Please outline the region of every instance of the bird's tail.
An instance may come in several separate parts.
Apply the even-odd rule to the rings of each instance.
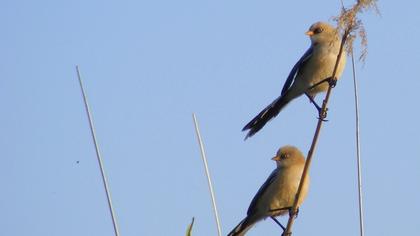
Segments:
[[[286,93],[279,97],[264,109],[255,117],[247,124],[246,124],[242,130],[243,131],[249,130],[248,134],[246,135],[245,139],[252,136],[264,127],[267,122],[279,114],[279,113],[291,100],[287,94],[288,93]]]
[[[241,221],[227,236],[241,236],[245,235],[245,234],[256,222],[256,220],[249,217],[247,217]]]

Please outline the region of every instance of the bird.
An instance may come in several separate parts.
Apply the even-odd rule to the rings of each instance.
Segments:
[[[281,110],[292,100],[304,94],[305,94],[316,107],[320,114],[321,108],[316,103],[314,99],[316,94],[327,91],[329,85],[327,81],[333,82],[340,78],[344,69],[346,62],[346,56],[342,55],[338,65],[335,78],[331,78],[340,49],[341,40],[337,29],[325,22],[316,22],[310,26],[309,30],[305,34],[310,37],[311,45],[308,49],[292,68],[282,88],[281,95],[265,108],[247,124],[243,127],[242,131],[249,130],[245,138],[246,139],[252,136],[264,127],[267,122],[278,115]]]
[[[280,148],[276,154],[272,159],[276,162],[277,168],[272,172],[268,178],[260,188],[252,200],[248,209],[247,215],[227,236],[243,236],[255,224],[259,221],[268,217],[270,217],[284,229],[284,228],[274,217],[286,214],[291,210],[300,181],[305,163],[305,158],[299,149],[293,146],[288,145]],[[309,175],[305,179],[298,202],[298,207],[301,205],[307,194],[309,187]]]

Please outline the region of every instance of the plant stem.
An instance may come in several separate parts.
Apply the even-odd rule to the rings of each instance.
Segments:
[[[89,106],[86,94],[83,85],[80,73],[79,68],[77,65],[76,68],[79,83],[82,94],[86,112],[89,121],[90,129],[95,148],[97,159],[99,166],[101,174],[104,187],[106,194],[108,205],[112,220],[115,236],[119,236],[119,233],[118,226],[115,214],[112,203],[111,196],[106,176],[100,152],[98,143],[96,137],[95,129],[94,127],[93,120]]]
[[[323,101],[322,108],[320,115],[314,135],[312,143],[308,153],[304,168],[302,174],[298,189],[295,197],[294,202],[292,209],[284,234],[285,236],[291,235],[291,231],[295,218],[298,206],[298,200],[300,196],[302,189],[304,183],[308,175],[311,162],[322,126],[323,122],[323,118],[326,118],[327,106],[333,86],[332,88],[331,83],[327,91],[325,98]],[[350,28],[344,32],[341,42],[339,51],[333,72],[332,76],[331,78],[335,80],[336,75],[338,66],[340,61],[340,59],[343,53],[343,49],[348,35],[350,31]]]
[[[358,89],[356,75],[355,64],[354,59],[353,50],[351,50],[352,65],[353,73],[354,91],[355,105],[356,135],[356,147],[357,163],[358,185],[358,192],[359,218],[360,236],[364,236],[364,220],[363,211],[362,180],[361,161],[360,146],[359,125],[359,112],[358,93]]]
[[[198,141],[200,147],[201,155],[204,165],[210,193],[212,202],[212,205],[215,217],[217,227],[218,235],[218,236],[222,236],[221,230],[221,226],[216,203],[214,191],[211,179],[209,170],[206,156],[203,142],[201,136],[198,123],[197,120],[196,116],[193,112],[193,119],[195,127],[195,129]]]

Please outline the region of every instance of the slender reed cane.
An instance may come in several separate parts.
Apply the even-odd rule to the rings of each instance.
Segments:
[[[193,119],[198,142],[200,147],[201,155],[204,164],[210,195],[211,195],[212,205],[216,222],[218,234],[218,236],[222,235],[219,216],[218,213],[216,201],[213,187],[211,179],[209,170],[206,156],[203,142],[201,136],[197,119],[195,114],[193,112]]]
[[[111,195],[108,184],[103,163],[100,152],[98,142],[97,142],[95,130],[91,113],[87,98],[83,85],[78,65],[76,68],[79,83],[82,94],[86,112],[89,121],[90,129],[93,141],[95,148],[97,159],[99,166],[106,195],[108,204],[108,206],[111,216],[114,230],[115,236],[119,236],[119,231],[117,222],[111,199]]]

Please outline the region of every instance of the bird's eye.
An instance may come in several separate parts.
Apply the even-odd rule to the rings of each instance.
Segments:
[[[314,34],[318,34],[322,32],[323,32],[323,28],[317,28],[314,30]]]
[[[287,159],[290,155],[288,154],[283,154],[283,159]]]

